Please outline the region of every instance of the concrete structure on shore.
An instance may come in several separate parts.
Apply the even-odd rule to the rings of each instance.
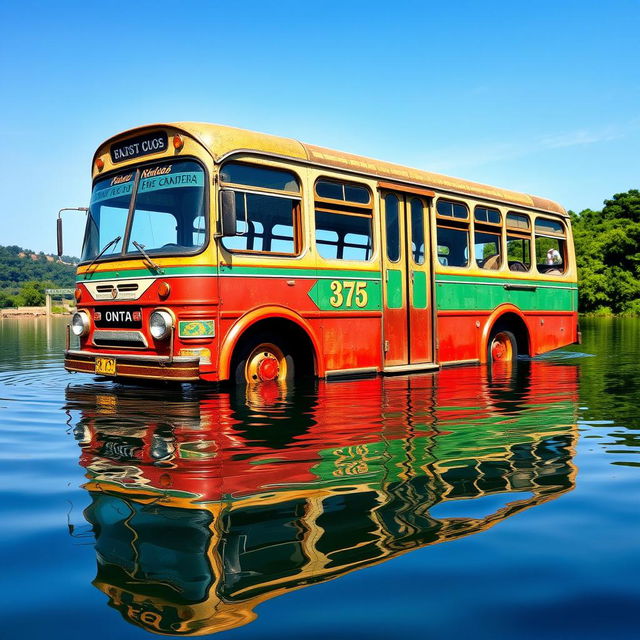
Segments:
[[[16,317],[27,316],[31,317],[36,316],[47,316],[47,307],[43,306],[35,306],[33,307],[26,307],[8,308],[0,310],[0,317],[4,318],[11,317]]]

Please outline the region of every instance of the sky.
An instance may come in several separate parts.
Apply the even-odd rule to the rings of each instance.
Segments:
[[[88,205],[91,186],[90,167],[94,150],[108,137],[141,124],[186,120],[218,123],[294,138],[314,144],[547,197],[573,210],[597,209],[613,194],[640,187],[640,0],[580,1],[496,1],[418,2],[396,1],[252,2],[188,1],[37,2],[5,0],[0,11],[2,34],[0,41],[0,139],[4,140],[0,154],[0,245],[15,244],[38,251],[55,252],[55,218],[60,207]],[[79,255],[85,214],[65,213],[65,254]]]

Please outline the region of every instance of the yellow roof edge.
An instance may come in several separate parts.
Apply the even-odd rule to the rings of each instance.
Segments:
[[[184,131],[206,147],[215,161],[235,151],[252,150],[310,162],[310,163],[393,180],[410,185],[421,186],[463,195],[477,196],[494,201],[568,216],[565,208],[557,202],[537,196],[409,167],[304,143],[292,138],[287,138],[224,125],[198,122],[182,121],[150,124],[132,128],[111,137],[100,144],[96,153],[114,140],[147,130],[160,127],[169,127]]]

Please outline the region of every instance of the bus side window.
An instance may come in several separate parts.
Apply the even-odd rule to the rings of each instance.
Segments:
[[[229,251],[241,252],[272,253],[282,255],[296,255],[300,252],[298,227],[300,223],[300,190],[296,176],[291,172],[274,168],[230,162],[222,167],[220,174],[221,183],[235,192],[237,219],[237,235],[222,238],[222,246]],[[251,186],[266,191],[262,193],[251,192]]]
[[[475,260],[478,267],[488,270],[495,270],[499,269],[502,263],[501,236],[501,227],[502,217],[499,210],[482,206],[476,206],[474,210],[474,218],[475,222],[474,237]]]
[[[564,227],[561,222],[543,218],[537,218],[535,222],[535,245],[537,269],[541,273],[549,275],[561,275],[566,272],[567,264],[567,257],[566,234]]]
[[[467,267],[469,263],[469,211],[465,204],[440,199],[437,203],[437,232],[438,260],[442,266],[457,267]]]
[[[437,230],[437,235],[438,255],[440,263],[444,264],[440,258],[445,258],[446,262],[446,266],[463,267],[468,266],[469,244],[468,230],[442,227],[438,223]]]
[[[528,272],[531,267],[531,225],[529,217],[523,214],[509,212],[506,217],[507,237],[507,258],[509,269],[515,272]]]
[[[372,203],[369,189],[363,185],[320,178],[315,184],[315,221],[316,235],[315,239],[317,252],[323,258],[329,260],[343,260],[366,261],[371,260],[373,248],[372,221]]]

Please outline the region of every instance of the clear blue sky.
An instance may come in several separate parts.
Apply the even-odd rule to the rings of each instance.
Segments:
[[[90,163],[94,149],[106,138],[129,127],[159,121],[200,120],[247,128],[549,197],[572,209],[597,208],[612,194],[640,186],[640,5],[639,1],[435,2],[328,2],[162,2],[39,2],[6,0],[1,13],[0,70],[1,87],[0,244],[16,244],[38,250],[55,251],[55,215],[62,206],[87,205],[90,189]],[[79,255],[82,214],[69,214],[65,222],[65,252]]]

